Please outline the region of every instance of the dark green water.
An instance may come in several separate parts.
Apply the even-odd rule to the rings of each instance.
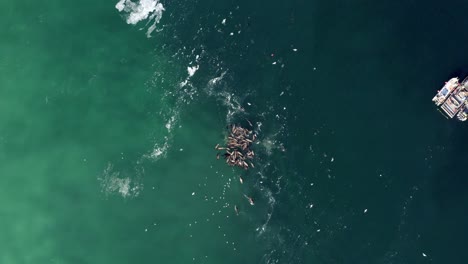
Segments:
[[[466,2],[458,1],[441,2],[309,1],[144,1],[137,3],[110,1],[52,1],[42,2],[3,1],[0,6],[3,29],[0,42],[0,198],[0,263],[114,264],[139,263],[466,263],[468,182],[465,166],[468,155],[465,140],[468,125],[441,117],[430,100],[447,79],[468,74]],[[255,123],[258,136],[256,168],[245,172],[231,168],[215,158],[214,144],[222,143],[227,123],[246,123],[246,119]],[[242,195],[252,196],[256,202],[252,207]],[[236,216],[233,205],[240,206],[240,216]],[[140,16],[153,6],[148,18]]]

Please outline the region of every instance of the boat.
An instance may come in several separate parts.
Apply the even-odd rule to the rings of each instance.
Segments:
[[[466,121],[468,118],[468,76],[460,83],[458,78],[455,77],[446,82],[442,89],[438,91],[432,100],[436,105],[436,106],[440,107],[441,112],[449,118],[456,118],[461,121]]]
[[[440,106],[448,97],[453,91],[455,88],[459,86],[459,79],[455,77],[446,82],[442,89],[438,91],[438,92],[435,97],[431,100],[434,101],[437,106]]]
[[[465,106],[465,109],[463,111],[459,111],[458,115],[457,113],[457,118],[461,121],[466,121],[468,118],[468,110]]]

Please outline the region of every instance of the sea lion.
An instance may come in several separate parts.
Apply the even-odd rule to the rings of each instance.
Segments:
[[[248,200],[251,205],[254,205],[254,202],[252,198],[244,194],[244,195]]]

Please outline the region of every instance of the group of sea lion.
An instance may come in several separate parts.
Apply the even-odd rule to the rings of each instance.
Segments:
[[[255,155],[254,151],[249,148],[256,139],[256,135],[253,131],[234,124],[234,125],[228,125],[229,135],[227,139],[227,147],[220,147],[218,143],[215,148],[217,150],[223,150],[227,151],[222,155],[225,159],[227,164],[231,166],[237,166],[246,169],[246,170],[250,167],[254,168],[254,164],[251,162],[246,160],[252,160]],[[219,160],[220,155],[218,152],[217,157]]]

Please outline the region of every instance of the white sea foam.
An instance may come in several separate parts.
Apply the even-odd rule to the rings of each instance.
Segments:
[[[206,92],[209,96],[214,96],[218,100],[222,102],[227,108],[227,114],[226,118],[228,123],[232,121],[236,115],[241,113],[245,113],[245,109],[242,106],[241,99],[233,93],[223,90],[220,84],[224,77],[227,72],[223,72],[220,77],[216,77],[208,81]]]
[[[120,195],[125,198],[132,197],[136,197],[140,192],[143,186],[136,180],[132,180],[130,177],[123,177],[120,172],[114,171],[113,166],[110,162],[107,167],[104,171],[101,177],[97,178],[101,183],[101,188],[103,192],[107,195],[115,193],[121,194]]]
[[[199,67],[197,64],[196,66],[188,67],[187,70],[190,78],[191,77],[196,73],[196,72],[199,68]]]
[[[177,125],[179,118],[180,110],[180,100],[179,100],[174,107],[170,109],[170,111],[169,116],[165,125],[165,127],[167,130],[167,134],[163,139],[163,143],[161,143],[155,144],[154,150],[150,156],[153,158],[157,159],[161,156],[164,156],[166,151],[168,150],[170,146],[170,142],[172,138],[172,132],[173,128]]]
[[[177,117],[178,116],[174,115],[173,116],[172,115],[168,121],[165,126],[168,132],[170,133],[173,127],[177,120],[176,121]]]
[[[165,157],[166,154],[168,149],[169,149],[169,140],[166,136],[163,144],[155,144],[153,150],[149,156],[149,158],[150,158],[156,161],[157,160],[163,157]]]
[[[276,201],[272,193],[269,189],[264,189],[264,190],[263,194],[268,198],[268,202],[269,208],[267,215],[267,219],[266,220],[261,227],[259,227],[255,230],[257,231],[259,236],[263,234],[266,230],[269,222],[271,218],[274,211]]]
[[[163,11],[165,10],[162,4],[157,0],[139,0],[138,2],[134,2],[130,0],[120,0],[115,6],[119,12],[123,12],[126,16],[126,23],[134,25],[143,20],[148,20],[146,25],[151,24],[148,28],[146,33],[147,37],[150,37],[152,32],[156,29],[156,25],[162,17]]]
[[[224,77],[226,73],[227,72],[223,72],[220,76],[213,78],[210,80],[209,79],[208,86],[208,94],[211,95],[212,95],[213,90],[214,86],[218,84]]]
[[[167,90],[163,96],[162,101],[167,100],[165,99],[175,97],[176,99],[175,105],[174,105],[158,113],[165,119],[164,128],[165,126],[166,132],[159,133],[154,140],[152,149],[150,150],[142,156],[142,160],[149,160],[154,162],[166,157],[167,153],[171,148],[171,143],[173,139],[174,135],[173,136],[174,129],[178,127],[179,120],[179,116],[182,108],[185,102],[189,101],[194,93],[192,90],[186,89],[177,89],[176,91],[172,90]],[[182,86],[186,84],[184,81],[180,85]],[[188,79],[186,81],[188,84]]]
[[[183,87],[190,83],[189,82],[190,78],[194,75],[199,68],[199,65],[194,65],[196,66],[187,67],[188,76],[185,80],[180,83],[180,87]]]
[[[189,78],[185,79],[184,81],[180,82],[179,86],[182,87],[186,86],[188,84]]]
[[[170,148],[170,144],[172,137],[172,133],[171,133],[173,128],[177,122],[177,115],[173,115],[168,121],[165,126],[168,132],[169,133],[165,136],[164,136],[163,140],[158,142],[154,144],[153,148],[150,153],[143,155],[142,159],[148,159],[152,161],[156,161],[162,158],[165,158],[167,153]]]

